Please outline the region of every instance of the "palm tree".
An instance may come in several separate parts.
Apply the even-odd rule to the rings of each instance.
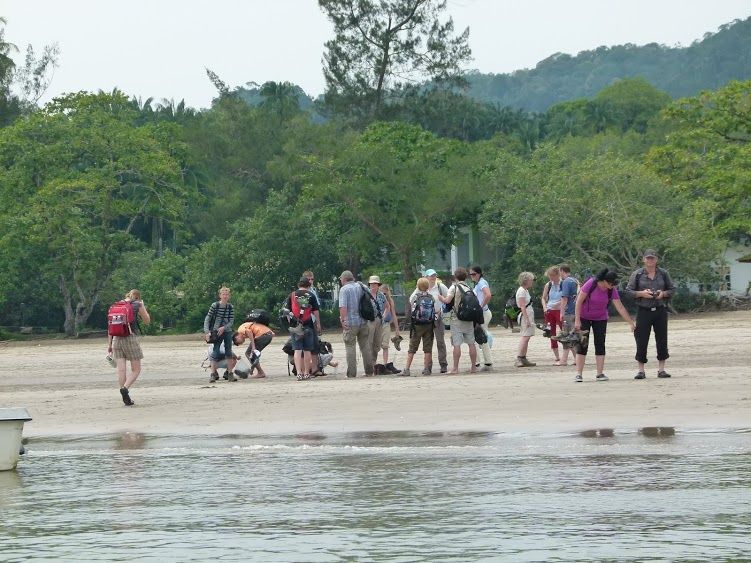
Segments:
[[[300,107],[299,103],[300,91],[299,87],[287,81],[283,82],[278,82],[268,81],[260,87],[259,94],[263,99],[260,105],[277,113],[279,117],[280,124],[293,115],[300,112]]]

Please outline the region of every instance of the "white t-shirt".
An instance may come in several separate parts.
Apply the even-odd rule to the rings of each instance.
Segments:
[[[525,303],[525,307],[532,307],[531,300],[531,296],[528,290],[521,286],[517,289],[516,296],[517,306],[521,302]]]

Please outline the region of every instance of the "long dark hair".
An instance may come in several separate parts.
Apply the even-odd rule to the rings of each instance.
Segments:
[[[470,272],[473,272],[478,274],[481,279],[483,276],[483,272],[481,267],[476,265],[475,265],[470,268]]]

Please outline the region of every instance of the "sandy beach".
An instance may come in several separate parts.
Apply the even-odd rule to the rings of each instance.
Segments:
[[[584,383],[574,384],[574,367],[554,367],[548,341],[539,334],[531,340],[528,357],[539,365],[533,368],[514,368],[513,363],[518,335],[494,326],[494,370],[488,373],[469,374],[465,347],[461,374],[403,377],[389,376],[345,378],[344,362],[327,376],[303,383],[288,376],[281,347],[285,337],[278,337],[264,353],[263,364],[270,377],[208,384],[208,372],[201,368],[206,349],[199,336],[143,337],[144,369],[131,394],[137,405],[128,408],[122,404],[114,370],[105,363],[106,339],[1,342],[0,407],[27,407],[34,419],[25,426],[25,436],[46,436],[133,432],[156,434],[273,434],[372,431],[432,431],[571,432],[602,428],[630,431],[645,427],[666,426],[684,430],[751,428],[751,311],[670,317],[670,379],[657,379],[652,345],[646,380],[635,381],[634,340],[625,323],[613,321],[608,328],[606,372],[610,382],[594,382],[594,357],[590,356]],[[323,337],[332,342],[339,360],[345,358],[340,334],[329,330]],[[396,366],[404,366],[406,345],[401,352],[391,351]],[[418,355],[412,370],[420,372],[421,360]]]

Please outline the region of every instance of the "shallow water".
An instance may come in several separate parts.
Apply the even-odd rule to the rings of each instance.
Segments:
[[[335,435],[182,437],[129,435],[31,440],[17,471],[0,473],[0,561],[37,559],[100,560],[150,559],[164,561],[209,560],[311,561],[594,560],[656,560],[743,559],[751,556],[751,431],[683,433],[657,428],[628,433],[594,430],[576,435],[513,435],[486,433],[361,433]]]

